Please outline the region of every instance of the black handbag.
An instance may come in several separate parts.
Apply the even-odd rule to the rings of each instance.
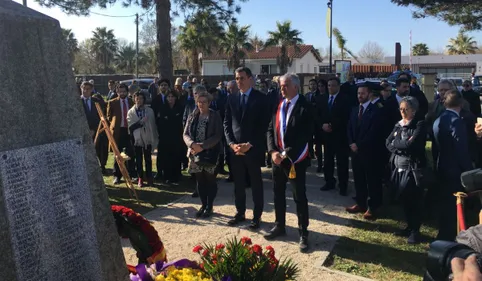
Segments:
[[[436,180],[434,172],[430,167],[423,167],[425,168],[420,168],[412,169],[412,172],[414,176],[415,182],[418,187],[425,188],[429,188],[433,185],[435,184]]]
[[[208,149],[202,151],[194,156],[194,162],[196,165],[203,166],[213,166],[217,164],[217,160],[218,156],[215,149]]]

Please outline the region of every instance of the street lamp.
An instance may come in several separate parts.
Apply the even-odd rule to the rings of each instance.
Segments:
[[[332,16],[333,0],[328,0],[327,5],[328,8],[330,12],[329,18],[330,16],[329,31],[330,29],[329,37],[330,41],[329,54],[329,73],[332,73]]]

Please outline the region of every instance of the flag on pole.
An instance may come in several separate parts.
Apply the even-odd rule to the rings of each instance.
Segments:
[[[328,38],[332,37],[331,36],[331,30],[330,26],[331,18],[331,9],[330,6],[327,10],[326,19],[326,30]]]

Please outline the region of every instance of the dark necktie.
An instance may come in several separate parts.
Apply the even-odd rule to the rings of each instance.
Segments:
[[[128,127],[127,118],[127,113],[129,109],[128,106],[126,97],[124,100],[123,98],[123,104],[124,108],[123,113],[124,126],[127,127]]]
[[[243,92],[241,95],[241,108],[243,113],[244,113],[246,106],[246,96]]]
[[[359,106],[358,119],[358,124],[360,124],[360,122],[361,122],[364,110],[364,109],[363,105],[361,105]]]
[[[331,94],[330,99],[328,104],[330,111],[331,109],[333,104],[334,98],[333,94],[332,96]]]
[[[283,115],[284,119],[283,126],[283,132],[287,131],[286,130],[287,122],[288,124],[287,116],[290,104],[290,101],[287,101],[283,109]]]

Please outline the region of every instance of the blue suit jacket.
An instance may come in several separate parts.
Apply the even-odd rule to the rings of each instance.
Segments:
[[[359,106],[355,107],[352,109],[348,125],[348,145],[356,143],[358,150],[358,155],[362,157],[374,157],[384,148],[380,138],[381,136],[379,132],[382,128],[381,118],[379,109],[375,104],[369,103],[363,114],[359,126],[358,123],[358,118]]]
[[[437,163],[437,170],[442,175],[448,179],[460,182],[460,177],[461,173],[472,169],[472,164],[469,152],[467,129],[462,119],[454,112],[446,109],[434,122],[433,127],[434,137],[439,149],[439,153]]]

